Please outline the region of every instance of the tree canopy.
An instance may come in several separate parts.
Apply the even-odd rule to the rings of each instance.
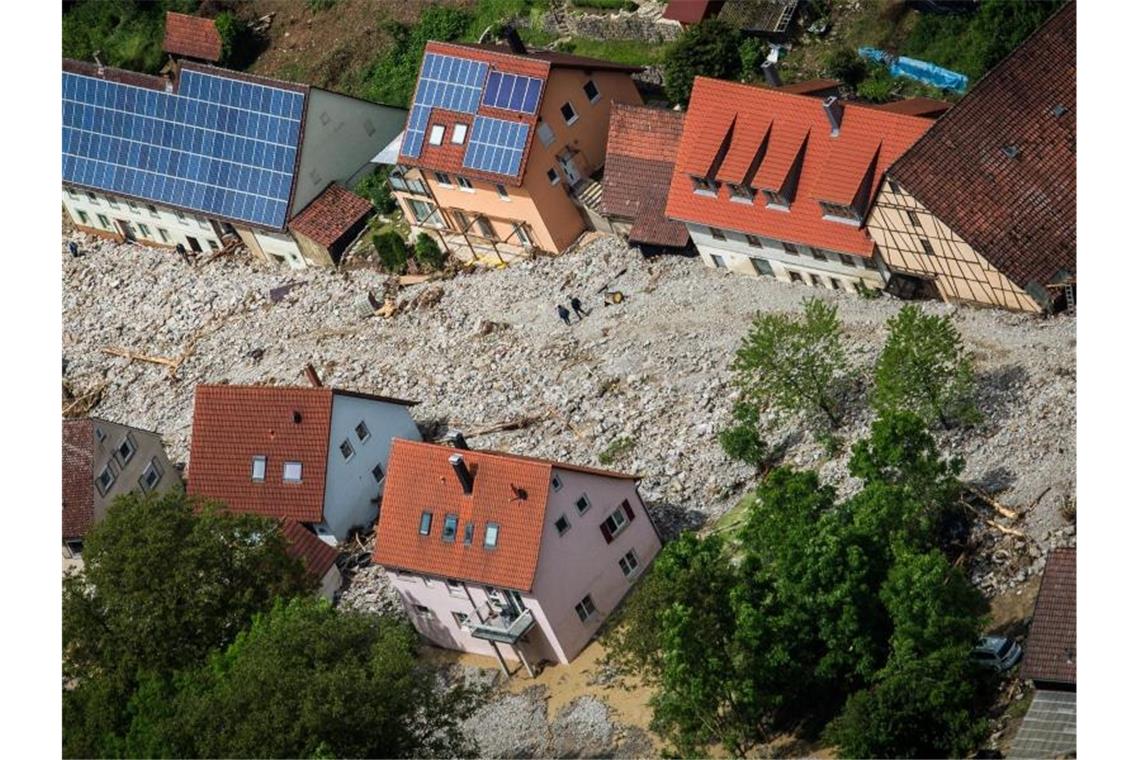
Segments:
[[[706,20],[685,29],[667,51],[663,64],[664,91],[673,103],[688,104],[695,77],[700,76],[732,81],[738,79],[741,73],[741,35],[737,29],[715,18]]]

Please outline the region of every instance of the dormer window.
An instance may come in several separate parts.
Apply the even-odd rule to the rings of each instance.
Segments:
[[[755,190],[745,185],[730,184],[730,199],[739,202],[751,203],[755,195]]]
[[[822,212],[823,218],[831,221],[835,221],[847,224],[858,225],[862,223],[862,216],[852,205],[839,204],[823,201],[819,202]]]
[[[766,203],[766,208],[785,211],[789,211],[789,204],[785,196],[778,191],[765,188],[762,192],[765,197]]]
[[[445,131],[445,126],[436,124],[438,125],[432,125],[429,136],[429,144],[438,146],[442,144]]]
[[[691,176],[695,194],[713,196],[717,196],[719,189],[719,183],[711,178],[703,177]]]
[[[451,139],[452,144],[463,144],[466,140],[468,128],[466,124],[456,124],[453,128]]]

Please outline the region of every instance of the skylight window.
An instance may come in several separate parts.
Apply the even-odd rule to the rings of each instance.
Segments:
[[[488,522],[485,531],[484,548],[494,548],[497,544],[500,526],[496,523],[492,523]]]
[[[251,469],[251,480],[256,481],[264,481],[266,474],[266,463],[267,461],[265,456],[255,456],[252,458]]]
[[[421,515],[419,530],[420,535],[426,536],[430,535],[433,515],[431,511],[424,511]]]
[[[295,461],[286,461],[283,465],[283,481],[289,483],[298,483],[302,482],[302,463]]]
[[[475,529],[475,524],[469,521],[465,523],[463,542],[464,546],[472,546]]]
[[[455,540],[458,527],[458,516],[453,514],[446,515],[441,537],[444,542],[454,542]]]

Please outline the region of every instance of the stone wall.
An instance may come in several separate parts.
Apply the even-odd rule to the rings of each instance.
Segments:
[[[628,39],[651,43],[668,43],[676,39],[682,30],[677,22],[660,19],[658,14],[649,15],[625,11],[607,14],[584,12],[580,10],[571,9],[546,13],[541,16],[538,25],[543,32],[559,36],[572,36],[603,40]]]

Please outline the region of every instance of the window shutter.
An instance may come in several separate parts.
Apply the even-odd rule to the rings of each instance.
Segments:
[[[634,512],[628,500],[623,500],[622,506],[630,522],[632,522],[634,518]]]
[[[611,543],[613,539],[613,535],[607,522],[603,522],[600,526],[601,531],[605,540],[607,544]]]

